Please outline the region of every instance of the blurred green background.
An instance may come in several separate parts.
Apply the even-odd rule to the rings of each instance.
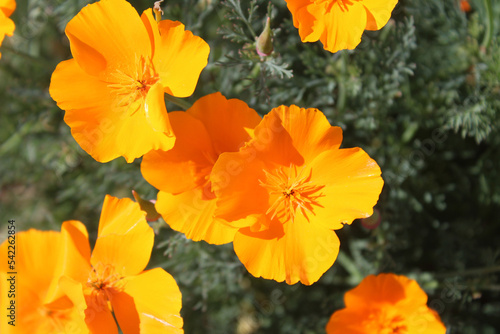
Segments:
[[[205,39],[212,46],[209,62],[189,103],[204,95],[219,91],[229,98],[241,98],[262,115],[280,104],[319,108],[327,115],[332,125],[342,126],[344,133],[343,147],[361,146],[382,168],[385,185],[375,211],[381,221],[356,221],[338,232],[341,242],[341,252],[335,264],[313,286],[293,285],[255,278],[248,274],[232,250],[232,245],[216,246],[190,241],[161,222],[153,224],[158,233],[150,267],[162,266],[176,278],[183,294],[183,314],[186,333],[322,333],[331,313],[343,306],[342,296],[366,275],[382,272],[394,272],[416,279],[429,295],[429,305],[439,313],[450,333],[500,333],[500,18],[500,2],[493,0],[470,0],[471,12],[460,11],[460,0],[401,0],[394,10],[391,21],[380,31],[366,32],[355,51],[325,52],[320,43],[301,43],[284,0],[263,1],[167,0],[162,6],[165,18],[182,21],[188,29]],[[128,165],[123,158],[104,164],[96,162],[76,144],[63,120],[63,114],[47,93],[51,74],[58,62],[71,57],[68,41],[64,34],[65,25],[89,0],[17,0],[18,7],[12,17],[16,24],[15,36],[5,39],[1,47],[0,80],[0,231],[5,240],[7,219],[15,219],[19,230],[32,228],[59,230],[63,221],[73,219],[84,221],[94,239],[103,196],[133,197],[130,190],[134,189],[146,198],[156,198],[156,190],[144,181],[139,170],[140,160]],[[267,13],[271,15],[274,34],[274,54],[263,61],[254,52],[254,36],[262,31]],[[130,1],[139,12],[153,5],[151,0]],[[180,110],[169,103],[168,110]]]

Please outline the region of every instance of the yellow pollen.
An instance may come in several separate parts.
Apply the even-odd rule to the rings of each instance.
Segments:
[[[141,107],[143,107],[145,98],[149,90],[155,83],[159,81],[159,76],[154,67],[154,65],[149,57],[140,56],[142,57],[137,58],[132,70],[128,70],[116,69],[112,74],[108,87],[112,89],[117,99],[117,107],[124,107],[130,110],[129,116],[133,115]]]
[[[338,3],[339,7],[342,11],[348,11],[350,6],[351,6],[355,3],[353,2],[358,2],[362,0],[316,0],[315,3],[317,4],[321,4],[325,3],[326,5],[326,10],[329,12],[333,6],[337,3]]]
[[[272,214],[271,219],[277,217],[284,222],[290,220],[294,222],[297,210],[309,221],[306,213],[310,213],[314,215],[313,206],[324,207],[318,202],[318,198],[325,196],[321,193],[317,194],[324,186],[315,185],[311,181],[312,170],[309,170],[309,174],[303,176],[306,166],[303,166],[298,172],[296,166],[291,164],[286,170],[281,166],[272,173],[264,170],[266,181],[259,180],[260,185],[269,190],[270,198],[274,201],[265,214]]]
[[[117,292],[122,290],[124,286],[123,279],[124,277],[117,272],[116,271],[113,265],[108,264],[104,265],[98,262],[92,269],[86,284],[87,287],[91,289],[91,294],[93,298],[94,303],[101,306],[106,305],[110,298],[110,294]]]
[[[376,332],[382,334],[408,334],[408,329],[405,318],[401,315],[397,314],[397,309],[383,309],[381,310],[375,310],[371,313],[367,319],[363,321],[364,325],[372,329]]]

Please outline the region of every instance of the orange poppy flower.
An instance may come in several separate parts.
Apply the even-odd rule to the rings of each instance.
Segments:
[[[224,219],[237,230],[233,243],[236,253],[249,272],[255,276],[293,284],[299,281],[308,285],[314,283],[335,261],[339,248],[339,241],[334,231],[356,219],[371,216],[383,185],[379,166],[361,148],[339,149],[342,139],[342,130],[338,127],[332,127],[324,115],[318,109],[302,109],[294,105],[290,107],[282,106],[272,110],[255,129],[253,139],[237,153],[223,153],[214,166],[211,175],[212,188],[217,196],[216,217]]]
[[[387,23],[398,0],[285,0],[288,8],[292,14],[294,27],[298,28],[302,42],[314,42],[318,40],[322,42],[325,49],[331,52],[336,52],[343,49],[354,49],[360,42],[364,30],[379,30]]]
[[[76,307],[87,325],[91,333],[119,333],[113,314],[123,333],[149,332],[154,333],[182,333],[183,320],[180,316],[181,302],[181,294],[175,281],[170,274],[160,268],[143,271],[149,261],[154,241],[154,232],[145,219],[146,213],[140,210],[140,205],[129,199],[119,199],[106,195],[101,215],[95,247],[91,253],[87,232],[84,225],[77,221],[67,221],[63,223],[61,231],[65,251],[58,259],[55,274],[61,277],[57,283],[52,285],[48,293],[51,307],[61,307],[70,302]]]
[[[82,148],[98,161],[104,163],[122,155],[129,162],[153,149],[170,149],[175,143],[164,102],[164,93],[178,97],[187,97],[193,93],[201,71],[206,65],[209,52],[209,44],[185,29],[181,23],[167,20],[156,22],[149,8],[140,17],[132,6],[124,0],[104,0],[86,6],[67,24],[66,31],[74,58],[60,63],[52,75],[50,93],[60,108],[66,111],[64,119],[71,129],[72,135]]]
[[[143,158],[141,169],[144,178],[159,190],[156,209],[173,229],[184,233],[187,237],[196,241],[203,240],[213,244],[224,244],[232,241],[236,232],[235,228],[225,224],[222,219],[214,219],[215,201],[215,196],[212,192],[209,178],[214,163],[223,152],[233,152],[238,150],[250,137],[251,130],[258,124],[261,119],[259,115],[244,102],[236,99],[227,100],[221,93],[214,93],[201,98],[190,108],[185,112],[170,112],[170,120],[174,133],[177,137],[175,145],[172,150],[166,151],[157,150],[147,153]]]
[[[2,43],[5,35],[12,36],[15,29],[15,25],[13,21],[9,18],[15,9],[16,8],[16,4],[15,0],[0,0],[0,46]],[[1,59],[1,52],[0,57]]]
[[[420,333],[433,334],[446,334],[446,329],[437,313],[426,305],[428,298],[426,294],[419,286],[417,282],[404,276],[401,276],[390,274],[369,275],[356,287],[344,295],[345,308],[333,313],[326,327],[327,334],[392,333],[416,334]]]
[[[30,230],[16,233],[15,237],[7,240],[0,245],[0,256],[4,259],[0,263],[0,304],[2,312],[0,314],[0,333],[7,333],[19,333],[32,334],[63,333],[67,329],[74,329],[74,333],[89,333],[76,308],[69,304],[62,308],[52,308],[46,305],[47,294],[55,273],[56,266],[54,260],[61,254],[63,245],[60,233],[55,231],[41,231],[30,229]],[[8,256],[13,256],[11,261],[12,267],[7,262]],[[12,283],[15,287],[11,288]]]

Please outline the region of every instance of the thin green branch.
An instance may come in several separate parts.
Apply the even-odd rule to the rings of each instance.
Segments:
[[[494,20],[492,4],[491,0],[484,0],[484,4],[486,12],[486,29],[485,34],[483,40],[481,44],[485,49],[489,48],[493,36],[493,32]]]
[[[479,268],[468,269],[460,271],[445,273],[439,273],[435,274],[436,279],[437,278],[446,278],[460,276],[474,276],[490,274],[498,272],[500,272],[500,265],[494,265],[494,266]]]

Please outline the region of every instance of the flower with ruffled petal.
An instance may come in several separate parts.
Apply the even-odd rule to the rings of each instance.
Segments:
[[[294,27],[298,28],[302,42],[314,42],[318,40],[322,42],[325,49],[331,52],[336,52],[343,49],[354,49],[360,42],[364,30],[379,30],[387,23],[398,0],[285,0],[288,8],[292,14]]]
[[[140,17],[132,6],[124,0],[104,0],[86,6],[67,24],[66,33],[70,42],[71,51],[74,58],[60,63],[52,75],[50,93],[60,108],[66,111],[64,119],[71,129],[72,135],[82,148],[98,161],[107,162],[122,155],[129,162],[153,149],[169,149],[173,147],[175,140],[164,103],[164,93],[177,97],[187,97],[193,93],[201,71],[206,65],[209,52],[209,45],[199,37],[184,29],[184,25],[179,22],[164,20],[157,23],[153,17],[151,9],[146,10]]]
[[[106,195],[100,219],[95,247],[91,253],[86,228],[80,221],[67,221],[63,223],[61,231],[65,252],[56,261],[57,265],[55,275],[60,277],[59,281],[51,286],[48,296],[53,307],[63,305],[70,301],[78,310],[88,327],[91,333],[118,333],[115,317],[123,334],[134,333],[182,333],[183,320],[180,316],[181,302],[181,294],[175,281],[170,274],[160,268],[143,271],[150,259],[154,238],[154,231],[146,222],[145,215],[138,204],[129,199],[119,199]]]
[[[222,219],[213,218],[216,203],[215,196],[211,190],[210,175],[213,166],[221,153],[237,151],[250,137],[252,130],[261,120],[260,116],[244,102],[236,99],[228,100],[218,92],[201,98],[190,108],[185,112],[170,112],[170,122],[177,139],[173,149],[167,151],[157,150],[147,153],[143,158],[141,169],[144,178],[159,190],[158,199],[156,205],[157,210],[172,228],[185,234],[189,238],[196,241],[203,240],[213,244],[224,244],[232,241],[236,232],[235,228],[226,224]]]
[[[55,275],[56,267],[54,259],[61,255],[63,248],[61,233],[54,231],[40,231],[32,229],[27,231],[17,232],[0,245],[0,257],[6,260],[0,261],[0,304],[2,312],[0,314],[0,333],[12,333],[27,334],[66,333],[70,332],[84,334],[89,332],[83,320],[76,309],[71,303],[55,308],[47,305],[47,295],[52,282],[59,280]],[[9,309],[9,307],[13,308],[12,314]],[[12,290],[10,284],[16,287]],[[6,259],[11,259],[10,264]]]
[[[1,45],[6,34],[8,37],[13,35],[15,29],[15,25],[13,21],[9,18],[15,9],[16,8],[16,4],[15,0],[0,0],[0,45]],[[1,59],[1,52],[0,57]]]
[[[392,334],[416,334],[420,333],[431,334],[446,334],[446,329],[437,313],[426,305],[428,297],[420,287],[417,282],[406,277],[387,273],[389,274],[369,275],[355,288],[347,292],[344,297],[345,307],[333,313],[326,327],[327,334],[360,334],[369,333]]]
[[[271,110],[254,130],[254,137],[237,153],[222,153],[214,166],[211,175],[212,188],[217,197],[215,215],[238,229],[233,242],[236,254],[251,274],[292,284],[300,281],[305,284],[312,284],[332,265],[338,255],[339,241],[334,230],[342,228],[343,224],[350,224],[354,219],[371,216],[383,185],[379,166],[361,148],[339,149],[342,139],[342,130],[338,127],[332,127],[324,115],[318,109],[302,109],[294,105],[290,107],[282,106]]]

